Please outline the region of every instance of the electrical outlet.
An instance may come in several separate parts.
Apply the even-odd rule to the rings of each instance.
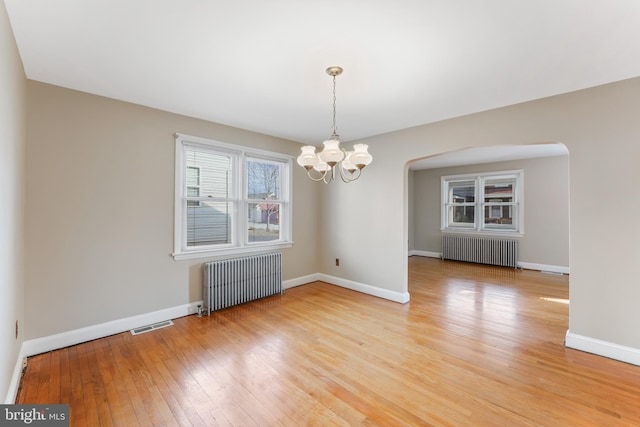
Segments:
[[[338,258],[335,259],[335,264],[336,266],[340,266],[340,259]]]

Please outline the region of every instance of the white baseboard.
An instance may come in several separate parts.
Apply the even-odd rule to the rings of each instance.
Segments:
[[[569,267],[550,265],[534,263],[522,262],[518,262],[518,266],[524,269],[537,270],[545,272],[549,272],[563,274],[570,274],[570,269]]]
[[[23,342],[20,357],[16,364],[16,369],[21,368],[22,358],[81,343],[119,333],[143,326],[196,313],[198,304],[203,304],[202,300],[191,303],[126,318],[120,319],[48,336],[29,340]],[[324,274],[317,273],[284,281],[283,285],[284,289],[302,285],[316,281],[322,281],[378,297],[402,303],[409,302],[409,293],[399,293]],[[16,374],[19,382],[19,370]]]
[[[196,313],[198,304],[203,304],[202,300],[191,303],[126,318],[120,319],[70,331],[30,340],[23,342],[20,357],[16,364],[21,370],[22,358],[112,335],[147,325]],[[319,273],[304,276],[284,281],[282,286],[286,289],[317,281],[322,281],[378,297],[402,303],[409,302],[409,294],[395,292],[336,277]]]
[[[572,333],[567,330],[565,341],[566,347],[590,353],[635,365],[640,366],[640,349],[624,346],[609,342]]]
[[[409,256],[420,256],[424,257],[441,258],[443,254],[436,252],[425,251],[415,250],[411,250],[413,251],[409,251]]]
[[[4,404],[14,404],[16,400],[21,378],[22,374],[23,367],[22,365],[24,356],[24,347],[22,345],[16,361],[13,372],[10,384],[6,395]]]
[[[408,292],[402,293],[388,290],[341,278],[324,274],[320,274],[321,278],[319,280],[338,286],[342,287],[363,293],[403,304],[409,302],[410,296]]]
[[[320,273],[317,273],[285,281],[283,284],[284,289],[288,289],[292,287],[298,286],[318,281],[324,282],[374,296],[400,303],[407,303],[410,298],[409,293],[400,293],[379,288],[342,278]]]
[[[320,273],[316,273],[309,275],[300,277],[283,281],[283,288],[288,289],[294,287],[303,285],[317,281],[321,281],[322,279]]]
[[[140,315],[125,318],[57,334],[25,341],[22,346],[23,357],[26,357],[69,346],[119,333],[143,326],[196,313],[197,311],[197,305],[202,304],[202,300],[196,302],[173,307]]]
[[[524,262],[518,262],[518,266],[523,269],[536,270],[547,272],[562,274],[570,274],[570,270],[569,267],[550,265],[534,263]],[[442,254],[437,252],[423,251],[417,250],[409,251],[408,256],[417,256],[437,258],[441,258]]]

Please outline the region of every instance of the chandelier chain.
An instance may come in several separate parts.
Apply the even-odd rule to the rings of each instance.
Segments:
[[[337,75],[333,74],[333,135],[337,135],[336,116],[336,76]]]

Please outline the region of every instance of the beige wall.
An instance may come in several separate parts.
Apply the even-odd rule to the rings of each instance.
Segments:
[[[23,183],[26,109],[26,80],[6,12],[4,0],[0,4],[0,235],[0,402],[7,403],[14,398],[7,393],[23,339],[24,318],[23,257],[22,233],[23,227]],[[18,320],[21,330],[17,339],[15,335],[15,324]]]
[[[298,155],[300,144],[238,129],[31,81],[28,85],[28,131],[26,177],[26,269],[27,339],[33,339],[201,300],[201,265],[206,259],[175,261],[170,254],[173,249],[174,157],[176,132],[293,155]],[[317,255],[318,185],[304,178],[302,167],[294,169],[293,205],[293,248],[283,250],[283,275],[285,280],[318,272]]]
[[[524,170],[524,227],[525,235],[519,239],[519,262],[537,264],[569,268],[569,200],[568,177],[568,156],[549,157],[488,163],[474,165],[413,171],[414,183],[413,191],[408,192],[409,202],[414,204],[413,212],[409,211],[409,218],[413,214],[413,221],[409,221],[409,236],[414,238],[413,250],[441,253],[441,177],[451,175],[518,170]]]
[[[365,177],[354,185],[330,187],[328,196],[341,203],[332,203],[331,215],[322,215],[322,229],[336,240],[325,238],[321,262],[323,270],[347,279],[401,292],[407,290],[408,208],[408,175],[405,164],[410,160],[473,146],[516,145],[540,142],[560,142],[568,147],[570,162],[570,293],[571,297],[570,328],[573,333],[633,348],[640,349],[640,335],[636,332],[640,321],[640,289],[636,265],[640,255],[640,221],[626,220],[640,210],[640,198],[635,196],[640,178],[640,119],[640,78],[616,83],[364,139],[370,146],[375,161],[365,170]],[[330,266],[335,253],[350,253],[348,270]]]

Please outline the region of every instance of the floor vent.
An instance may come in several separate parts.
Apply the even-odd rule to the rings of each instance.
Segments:
[[[168,321],[165,321],[133,329],[130,331],[132,335],[136,335],[148,332],[166,327],[174,325],[172,324],[174,323],[170,320],[166,320]]]

